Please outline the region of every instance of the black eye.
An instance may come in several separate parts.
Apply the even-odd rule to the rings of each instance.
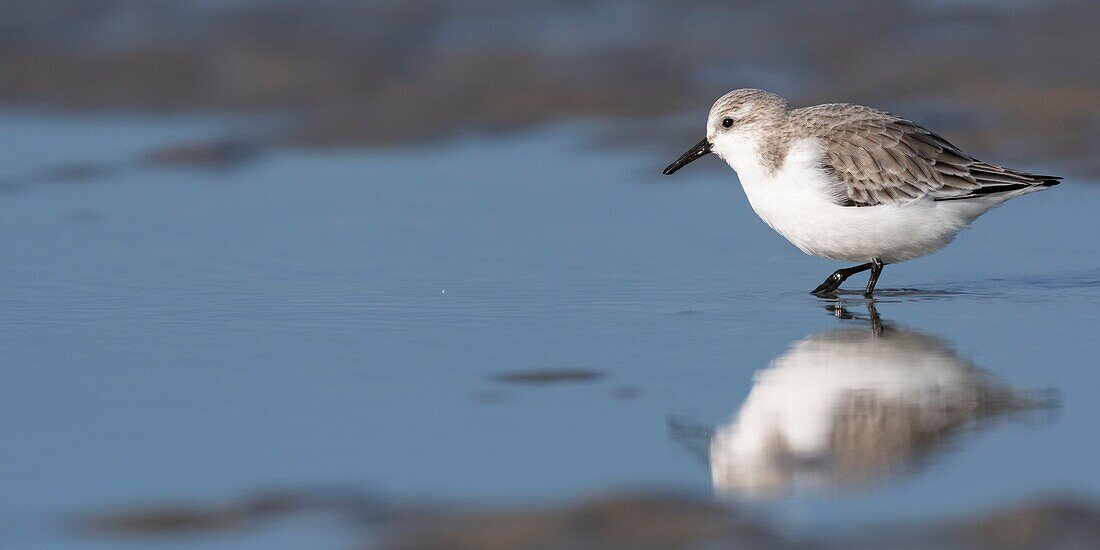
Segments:
[[[726,128],[730,128],[733,124],[734,122],[732,118],[728,117],[727,117],[722,120],[722,126]]]

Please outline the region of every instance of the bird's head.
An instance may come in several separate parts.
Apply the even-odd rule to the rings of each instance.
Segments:
[[[712,107],[708,116],[706,130],[706,137],[663,170],[664,175],[670,175],[689,163],[710,153],[714,153],[728,162],[747,151],[751,153],[759,139],[782,124],[790,110],[788,102],[779,96],[763,90],[746,88],[732,91],[719,98]]]

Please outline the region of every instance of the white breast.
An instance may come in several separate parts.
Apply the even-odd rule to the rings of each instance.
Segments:
[[[888,263],[896,263],[931,253],[951,242],[959,231],[993,205],[984,202],[964,201],[937,202],[930,199],[919,199],[905,205],[883,205],[862,207],[842,206],[834,200],[838,184],[831,173],[823,168],[824,152],[822,144],[815,139],[803,139],[793,142],[780,169],[772,170],[760,163],[753,143],[745,139],[716,145],[716,150],[737,173],[752,208],[770,226],[807,254],[843,261],[865,262],[877,257]]]

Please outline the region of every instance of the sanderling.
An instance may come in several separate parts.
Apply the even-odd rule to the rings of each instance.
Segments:
[[[884,265],[901,262],[934,252],[951,242],[959,231],[988,210],[1012,198],[1058,184],[1061,177],[1036,175],[983,162],[960,150],[945,139],[911,121],[872,108],[849,104],[826,104],[792,110],[785,99],[763,90],[739,89],[720,97],[711,108],[707,121],[706,137],[665,169],[666,176],[708,153],[715,153],[735,170],[753,210],[769,225],[805,253],[841,261],[866,262],[854,267],[839,269],[811,292],[820,295],[833,294],[849,276],[869,269],[871,273],[864,294],[870,298]]]

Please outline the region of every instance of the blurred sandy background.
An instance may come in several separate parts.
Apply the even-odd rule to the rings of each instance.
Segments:
[[[245,137],[267,142],[321,145],[383,144],[445,138],[464,132],[516,128],[558,119],[607,117],[623,124],[607,142],[659,141],[679,144],[691,139],[712,99],[734,87],[762,87],[784,95],[797,105],[839,101],[868,103],[921,121],[967,149],[1002,163],[1056,165],[1092,176],[1100,173],[1097,151],[1100,122],[1100,46],[1095,36],[1100,4],[1089,1],[886,0],[879,2],[721,2],[524,0],[520,1],[358,1],[47,0],[39,2],[3,2],[0,24],[0,98],[8,103],[84,109],[190,110],[274,113],[287,117],[279,131]]]

